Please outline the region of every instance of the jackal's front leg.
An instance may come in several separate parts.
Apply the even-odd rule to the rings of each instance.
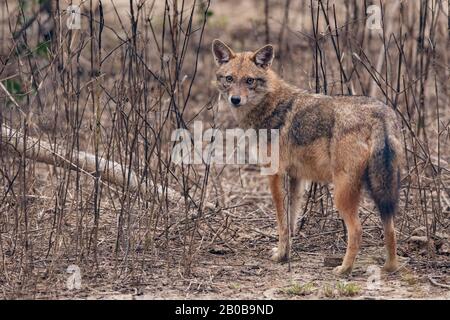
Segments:
[[[289,234],[283,202],[284,202],[283,183],[282,175],[275,175],[269,176],[269,183],[276,212],[278,228],[279,240],[278,247],[273,250],[274,252],[272,258],[274,261],[281,262],[287,261],[289,257]]]

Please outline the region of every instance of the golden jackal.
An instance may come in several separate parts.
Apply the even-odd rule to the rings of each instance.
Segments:
[[[334,200],[348,230],[348,241],[346,253],[341,266],[333,270],[337,274],[350,274],[360,246],[362,230],[358,212],[358,208],[362,185],[365,184],[380,212],[383,224],[387,254],[384,270],[390,272],[396,270],[398,266],[393,218],[398,205],[400,178],[401,150],[400,138],[395,112],[383,103],[373,98],[362,96],[329,96],[305,93],[281,80],[270,68],[274,55],[274,48],[269,44],[256,51],[236,53],[220,40],[214,40],[212,49],[218,68],[216,72],[218,90],[227,101],[240,127],[244,129],[279,129],[280,153],[278,173],[269,177],[270,188],[276,210],[279,236],[278,247],[274,249],[273,260],[278,261],[286,261],[289,257],[289,234],[295,234],[296,214],[301,199],[303,187],[302,181],[307,180],[334,184]],[[289,190],[291,197],[290,205],[289,228],[284,208],[282,180],[286,173],[290,179]]]

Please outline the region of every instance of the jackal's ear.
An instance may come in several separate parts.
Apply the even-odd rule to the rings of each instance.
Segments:
[[[215,58],[216,64],[219,66],[228,62],[233,58],[235,57],[235,54],[232,49],[227,46],[226,44],[221,41],[217,39],[216,38],[213,42],[212,47],[212,51]]]
[[[274,49],[272,45],[268,44],[256,51],[253,56],[253,60],[257,66],[267,69],[271,66],[274,56]]]

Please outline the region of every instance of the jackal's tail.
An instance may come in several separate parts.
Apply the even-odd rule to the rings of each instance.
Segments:
[[[395,132],[391,132],[386,123],[382,123],[374,127],[372,134],[372,152],[365,173],[365,181],[368,189],[374,201],[380,212],[381,218],[384,222],[394,216],[397,210],[399,198],[401,150],[400,145],[395,135]]]

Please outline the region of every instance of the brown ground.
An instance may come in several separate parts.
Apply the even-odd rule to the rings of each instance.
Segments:
[[[424,236],[424,218],[432,224],[434,198],[419,198],[414,175],[410,174],[411,193],[406,201],[404,191],[396,227],[403,268],[394,274],[384,275],[379,290],[368,290],[368,266],[382,266],[384,256],[381,224],[373,203],[365,198],[360,211],[364,229],[363,244],[353,275],[347,279],[339,279],[330,272],[334,267],[324,265],[324,260],[344,256],[346,242],[342,222],[332,206],[332,194],[326,188],[318,189],[315,202],[309,204],[293,243],[291,266],[270,261],[271,250],[277,243],[276,222],[266,180],[252,167],[229,167],[212,169],[207,200],[219,204],[216,209],[207,208],[200,218],[192,208],[186,209],[184,199],[172,199],[169,207],[151,207],[156,202],[124,199],[126,212],[121,211],[122,195],[103,187],[97,257],[93,253],[90,241],[93,223],[92,179],[82,175],[80,198],[75,197],[73,171],[64,208],[57,211],[65,171],[41,164],[30,164],[27,169],[30,251],[25,250],[23,226],[13,232],[17,216],[23,225],[23,219],[18,200],[10,194],[2,203],[0,219],[0,271],[0,294],[3,298],[72,299],[164,299],[172,298],[207,299],[305,299],[323,298],[388,299],[450,299],[450,266],[448,221],[450,212],[447,202],[441,199],[442,210],[435,237],[428,243],[418,242],[412,236]],[[190,119],[216,91],[211,83],[214,73],[209,44],[213,38],[220,37],[238,49],[255,49],[264,43],[262,1],[233,1],[214,2],[200,55],[199,68],[186,118]],[[313,46],[298,30],[311,34],[309,20],[300,13],[301,7],[296,1],[290,13],[289,31],[285,40],[289,49],[281,61],[276,61],[274,67],[289,81],[305,89],[314,89],[312,70]],[[339,74],[329,39],[326,46],[330,92],[339,92]],[[33,117],[41,132],[48,133],[43,123],[53,124],[55,110],[51,100],[40,115],[35,109]],[[68,265],[80,265],[82,285],[80,290],[69,290],[66,285]],[[271,34],[276,46],[284,7],[278,3],[271,13]],[[91,116],[89,107],[80,134],[82,148],[92,148]],[[366,43],[374,43],[373,47],[365,48],[370,58],[376,63],[380,44],[375,37]],[[121,55],[119,50],[104,65],[105,71],[120,64]],[[115,69],[110,77],[105,77],[105,85],[111,94],[117,94],[112,85],[118,76]],[[218,112],[221,127],[234,127],[229,115]],[[195,41],[191,45],[184,72],[191,72]],[[444,151],[448,144],[444,131],[441,146],[442,167],[449,160]],[[106,137],[110,124],[108,109],[102,119]],[[56,137],[60,139],[68,132],[61,124],[61,129],[55,125]],[[123,212],[125,219],[120,237],[116,223]],[[49,100],[54,95],[53,86],[42,85]],[[211,121],[211,111],[204,111],[197,119]],[[2,155],[2,169],[15,161]],[[105,54],[115,47],[117,43],[106,41]],[[348,50],[344,67],[351,69],[352,63]],[[361,66],[363,82],[370,83],[370,78]],[[448,109],[443,108],[441,121],[447,123]],[[448,187],[448,169],[440,177]],[[235,7],[240,4],[240,19],[235,19]],[[428,92],[434,92],[434,85],[430,80]],[[16,183],[14,191],[20,195],[20,184]],[[424,201],[428,204],[426,212],[420,208]],[[433,186],[428,176],[421,181]],[[434,130],[430,130],[429,139],[433,142]],[[428,117],[427,121],[433,125],[436,119]],[[203,169],[197,168],[201,181]],[[154,19],[156,27],[160,18],[156,15]],[[430,170],[424,164],[423,175]],[[19,116],[11,112],[12,121]],[[352,77],[358,93],[358,82]],[[172,181],[174,189],[180,186]],[[438,98],[446,101],[441,93]],[[433,99],[428,105],[435,106]],[[161,219],[155,224],[154,217]]]
[[[381,227],[378,217],[371,202],[364,201],[360,212],[364,223],[363,246],[351,278],[342,279],[333,275],[331,266],[324,266],[324,260],[332,260],[343,256],[345,249],[345,237],[341,221],[334,210],[332,216],[324,216],[318,211],[319,201],[307,215],[303,226],[294,239],[291,265],[274,263],[269,259],[271,248],[276,246],[276,234],[275,221],[271,201],[264,178],[251,168],[243,169],[240,174],[227,168],[222,174],[230,179],[224,179],[222,195],[227,199],[227,208],[217,212],[207,210],[203,218],[198,219],[197,234],[194,249],[193,261],[189,275],[183,275],[184,268],[181,264],[183,253],[183,233],[192,223],[177,222],[172,228],[169,256],[164,249],[164,236],[158,237],[155,254],[143,253],[138,245],[135,253],[130,253],[128,262],[116,261],[111,249],[115,239],[114,218],[108,218],[108,209],[102,218],[105,233],[100,240],[98,269],[90,262],[81,262],[82,286],[80,290],[68,290],[66,286],[68,264],[74,264],[69,256],[54,263],[45,259],[36,261],[33,272],[37,286],[29,282],[21,290],[20,297],[71,299],[165,299],[179,298],[202,299],[320,299],[334,298],[377,299],[446,299],[450,298],[449,256],[437,254],[430,258],[424,250],[411,243],[408,235],[399,232],[399,251],[404,267],[394,274],[382,274],[380,288],[371,291],[367,286],[369,266],[382,266],[384,255]],[[331,205],[331,200],[325,192],[323,196],[324,205]],[[6,296],[10,296],[12,287],[4,286]],[[180,214],[175,205],[172,215]],[[67,220],[66,227],[71,229],[71,223]]]

